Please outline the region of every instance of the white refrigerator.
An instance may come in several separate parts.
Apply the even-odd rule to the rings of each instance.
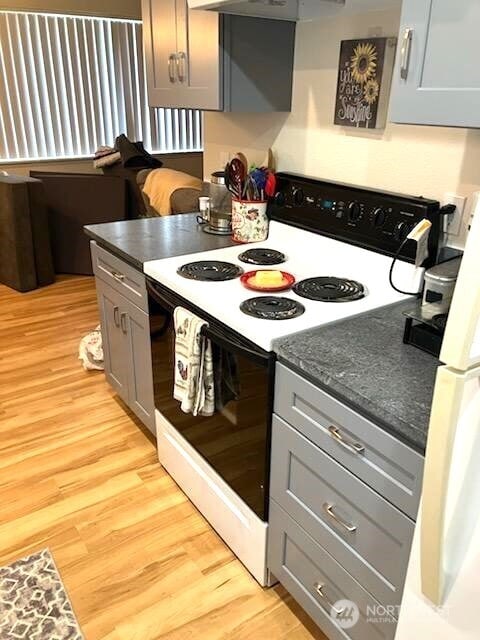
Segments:
[[[448,319],[440,357],[442,363],[437,374],[428,436],[422,497],[395,640],[429,639],[436,640],[480,640],[480,201],[477,197],[477,203],[460,270]]]

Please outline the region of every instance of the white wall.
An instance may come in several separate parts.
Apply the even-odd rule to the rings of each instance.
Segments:
[[[235,114],[208,112],[204,113],[204,175],[207,180],[211,173],[224,167],[227,161],[234,156],[236,152],[241,151],[245,153],[249,162],[262,163],[268,149],[275,141],[288,115],[284,113],[250,114]]]
[[[398,34],[400,14],[399,10],[333,18],[299,24],[296,41],[293,108],[274,144],[280,168],[318,177],[441,199],[447,190],[468,196],[480,187],[480,131],[437,127],[397,125],[389,123],[383,131],[367,131],[333,125],[333,119],[340,40],[377,35],[391,36]]]

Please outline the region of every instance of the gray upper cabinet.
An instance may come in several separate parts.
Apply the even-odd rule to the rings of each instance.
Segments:
[[[153,106],[193,108],[212,110],[220,110],[219,16],[211,12],[188,11],[187,0],[143,0],[142,9],[144,38],[146,57],[149,103]]]
[[[226,111],[266,112],[271,111],[289,111],[291,107],[295,26],[294,22],[276,21],[239,16],[227,16],[208,11],[189,10],[187,0],[142,0],[143,27],[149,102],[150,106]]]
[[[167,106],[171,105],[175,98],[175,93],[177,89],[175,79],[175,70],[177,45],[176,28],[176,0],[164,0],[160,2],[153,2],[149,0],[142,0],[143,35],[147,69],[148,95],[150,104],[163,104]]]
[[[478,38],[478,27],[480,23],[480,2],[476,0],[403,0],[402,14],[390,112],[390,118],[393,122],[468,127],[480,127],[480,68],[477,62],[479,49]]]

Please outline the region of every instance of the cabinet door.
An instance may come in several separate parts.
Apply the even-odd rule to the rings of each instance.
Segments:
[[[129,399],[128,384],[129,366],[129,358],[128,345],[122,328],[121,317],[123,309],[122,305],[125,299],[112,287],[97,277],[96,282],[97,294],[101,325],[106,380],[127,404]]]
[[[124,326],[126,321],[129,362],[129,398],[128,403],[130,407],[155,436],[155,414],[151,349],[149,316],[130,302],[125,301],[124,310],[120,320]]]
[[[453,126],[480,127],[480,65],[478,65],[480,9],[479,0],[404,0],[403,5],[390,117],[393,122]]]
[[[150,106],[169,107],[175,107],[180,106],[178,102],[178,86],[176,71],[177,33],[176,0],[142,0],[143,35],[146,63],[146,70],[148,90],[148,98]]]
[[[221,87],[220,29],[220,22],[221,18],[218,13],[210,11],[189,10],[187,0],[176,0],[177,28],[177,71],[176,98],[177,106],[187,108],[195,108],[209,110],[223,110]]]

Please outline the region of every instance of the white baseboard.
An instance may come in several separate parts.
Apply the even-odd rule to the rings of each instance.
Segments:
[[[266,566],[266,550],[268,525],[257,516],[160,413],[156,410],[157,445],[160,462],[181,488],[258,582],[263,586],[267,586],[271,583]]]

